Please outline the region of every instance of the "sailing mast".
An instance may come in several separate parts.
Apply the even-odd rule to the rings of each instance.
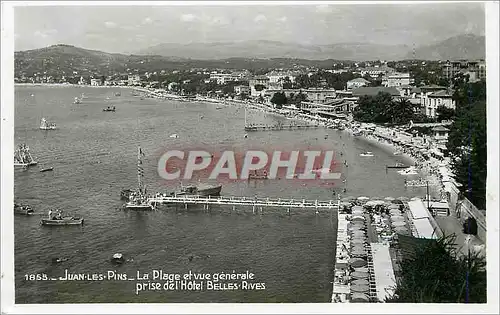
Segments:
[[[138,189],[140,194],[143,194],[144,192],[143,178],[144,174],[144,170],[142,164],[142,157],[146,155],[142,152],[142,150],[140,146],[138,148],[138,160],[137,164],[138,172]]]

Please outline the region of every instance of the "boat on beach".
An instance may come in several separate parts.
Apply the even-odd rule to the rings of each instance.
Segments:
[[[407,168],[406,168],[400,171],[398,171],[398,173],[405,176],[412,175],[418,175],[418,172],[416,168],[412,166]]]
[[[25,144],[20,144],[17,149],[14,153],[14,166],[22,166],[26,168],[32,166],[34,166],[38,164],[38,162],[34,160],[29,150],[29,147]]]
[[[40,127],[38,127],[42,130],[56,130],[57,128],[56,124],[48,122],[45,118],[42,118],[41,120]]]
[[[34,213],[34,211],[32,207],[28,205],[14,203],[14,212],[15,214],[28,215],[33,215]]]

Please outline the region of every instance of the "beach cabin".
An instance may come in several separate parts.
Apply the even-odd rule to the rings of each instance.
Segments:
[[[446,143],[448,139],[449,129],[445,127],[441,126],[437,126],[433,128],[432,127],[433,136],[437,143]]]

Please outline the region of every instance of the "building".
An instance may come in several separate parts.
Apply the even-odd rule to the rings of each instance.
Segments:
[[[375,78],[382,75],[382,76],[391,73],[395,72],[396,71],[392,68],[385,66],[375,66],[377,67],[372,67],[360,68],[356,69],[354,73],[358,73],[363,77],[367,74],[373,78]]]
[[[259,96],[264,94],[265,90],[269,88],[269,78],[261,75],[262,76],[255,76],[249,80],[250,94],[252,96]]]
[[[139,85],[141,84],[141,80],[140,75],[135,74],[133,75],[128,75],[128,85],[131,86]]]
[[[311,88],[309,89],[305,89],[301,90],[302,92],[303,93],[307,95],[307,99],[309,102],[320,103],[324,103],[328,101],[330,101],[336,98],[336,93],[335,89],[325,89],[315,88]]]
[[[400,73],[394,72],[396,73],[391,73],[385,76],[382,81],[382,85],[386,87],[394,87],[407,86],[411,84],[412,82],[411,78],[409,73]]]
[[[90,83],[92,87],[93,86],[100,86],[102,82],[102,80],[100,80],[102,79],[92,78]]]
[[[457,61],[448,61],[444,64],[443,69],[443,74],[447,79],[451,79],[460,73],[465,74],[473,74],[474,78],[471,77],[471,81],[484,80],[486,79],[486,64],[484,60],[468,61],[470,60],[459,60]]]
[[[248,86],[243,85],[239,85],[234,87],[234,91],[237,95],[246,94],[250,94],[250,87]]]
[[[445,127],[441,126],[437,126],[433,128],[432,127],[433,136],[435,141],[439,144],[446,144],[446,143],[448,139],[449,129]]]
[[[366,86],[371,82],[363,78],[357,78],[347,82],[347,90],[350,90],[361,87]]]
[[[375,96],[382,92],[382,93],[386,93],[390,94],[393,98],[400,98],[401,96],[401,92],[397,89],[394,87],[359,87],[361,88],[354,89],[352,92],[352,96],[358,98],[362,96]]]
[[[427,117],[434,118],[436,117],[436,111],[438,107],[443,106],[454,110],[456,106],[452,91],[448,90],[438,90],[440,91],[433,92],[425,95],[421,100],[421,104],[425,111],[425,114]]]
[[[278,83],[283,84],[287,79],[291,82],[289,83],[294,83],[296,78],[296,77],[300,75],[300,73],[295,71],[272,71],[268,73],[265,76],[269,78],[269,83]]]

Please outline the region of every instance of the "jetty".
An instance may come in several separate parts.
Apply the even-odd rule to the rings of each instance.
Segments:
[[[165,196],[158,195],[148,199],[149,204],[172,204],[183,205],[187,208],[188,205],[203,205],[205,210],[211,205],[226,205],[233,206],[233,210],[235,210],[236,206],[243,206],[252,207],[254,213],[258,206],[261,212],[263,207],[267,207],[286,208],[288,213],[292,208],[309,209],[338,209],[339,205],[338,200],[328,200],[324,201],[316,200],[297,199],[275,198],[247,197],[225,196],[216,197],[212,196]]]
[[[271,125],[260,124],[256,125],[246,125],[244,129],[246,130],[244,131],[271,131],[290,130],[315,129],[319,128],[323,128],[326,126],[318,125],[307,125],[285,124],[281,124]]]

